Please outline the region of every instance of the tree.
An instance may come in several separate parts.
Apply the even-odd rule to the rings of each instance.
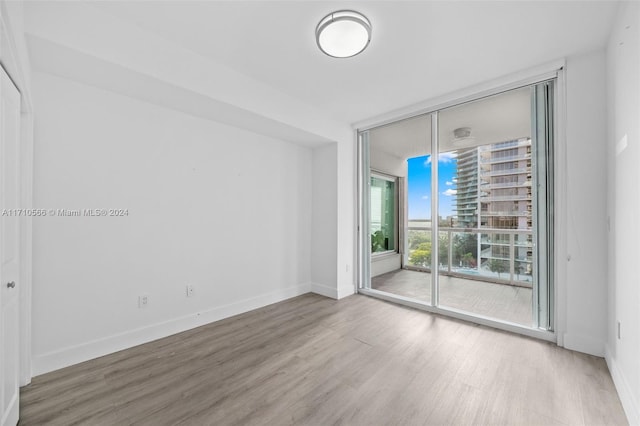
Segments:
[[[430,231],[414,230],[410,230],[408,234],[409,249],[416,249],[420,244],[428,242],[430,243],[431,239]]]
[[[456,264],[461,261],[465,262],[465,256],[470,253],[472,254],[477,253],[478,248],[478,244],[477,235],[472,233],[455,233],[453,237],[453,263]]]
[[[493,272],[497,272],[499,279],[501,273],[506,271],[506,266],[503,260],[497,259],[490,259],[488,263],[489,263],[489,269]]]
[[[412,251],[408,262],[416,266],[430,266],[431,260],[431,242],[425,242],[420,244]]]
[[[439,252],[438,255],[439,259],[438,260],[441,265],[446,265],[449,261],[448,257],[449,253],[448,251],[449,247],[449,242],[447,234],[441,234],[439,237],[439,243],[438,248]]]
[[[475,259],[472,253],[470,252],[468,252],[463,255],[461,259],[463,263],[466,267],[474,267],[475,265]]]

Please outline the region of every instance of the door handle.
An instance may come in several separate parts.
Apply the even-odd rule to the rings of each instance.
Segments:
[[[16,284],[15,281],[12,281],[6,284],[7,288],[11,289],[15,288]]]

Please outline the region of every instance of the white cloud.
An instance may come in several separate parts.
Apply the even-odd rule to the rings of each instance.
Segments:
[[[430,197],[426,195],[425,195],[421,197],[422,199],[426,200]]]
[[[439,158],[439,162],[443,163],[447,163],[451,162],[458,157],[456,152],[446,152],[444,153],[440,153],[438,157]]]
[[[457,191],[453,189],[447,189],[446,191],[442,192],[442,195],[449,196],[456,195],[457,193]]]
[[[440,153],[438,156],[439,163],[449,163],[453,161],[453,160],[457,158],[457,152],[446,152],[444,153]],[[428,157],[424,164],[426,166],[430,164],[432,159],[432,156],[428,156]]]
[[[453,182],[451,181],[446,181],[445,185],[446,184],[448,186],[452,186],[453,184]]]

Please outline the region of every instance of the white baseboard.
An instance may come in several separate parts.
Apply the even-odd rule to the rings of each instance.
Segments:
[[[317,283],[311,283],[311,292],[327,297],[335,299],[338,299],[338,293],[337,288]]]
[[[573,333],[565,333],[563,337],[563,347],[567,349],[573,350],[584,353],[600,357],[604,357],[604,343],[601,341],[588,336],[581,335]]]
[[[34,356],[32,362],[32,369],[35,376],[76,364],[146,343],[223,319],[259,308],[310,292],[313,287],[309,282],[299,285],[270,292],[256,297],[209,309],[159,323],[91,341],[43,354]]]
[[[311,292],[327,297],[332,298],[338,300],[351,295],[355,294],[355,290],[352,286],[336,288],[334,287],[316,283],[311,283]]]
[[[620,370],[616,362],[612,357],[609,346],[605,345],[605,359],[620,399],[628,421],[630,425],[635,426],[640,425],[640,410],[637,396],[634,395],[624,375]]]
[[[352,295],[356,293],[355,287],[353,285],[349,285],[347,286],[343,286],[338,288],[338,290],[337,299],[341,299],[348,296]]]

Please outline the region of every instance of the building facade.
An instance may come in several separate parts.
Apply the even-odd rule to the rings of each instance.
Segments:
[[[532,265],[532,212],[533,208],[532,185],[532,147],[530,138],[515,140],[480,146],[459,151],[457,158],[457,171],[456,175],[457,191],[455,204],[457,216],[457,227],[479,229],[486,229],[487,233],[478,233],[478,268],[509,274],[512,280],[527,282],[531,281]],[[498,230],[510,230],[504,233],[496,232]],[[521,234],[513,230],[522,230]]]

